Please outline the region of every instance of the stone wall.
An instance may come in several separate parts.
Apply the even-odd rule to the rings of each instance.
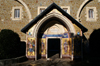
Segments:
[[[97,1],[99,0],[94,0],[92,1],[85,6],[81,14],[80,20],[83,26],[84,25],[88,30],[85,34],[85,35],[87,38],[88,39],[89,38],[91,33],[92,33],[94,29],[96,29],[100,28],[100,18],[99,20],[100,16],[100,2]],[[86,21],[86,7],[96,7],[97,13],[97,20],[95,21]]]
[[[22,4],[19,3],[13,0],[0,0],[0,30],[5,29],[9,29],[13,30],[13,31],[18,33],[21,39],[21,40],[25,40],[26,39],[25,34],[22,33],[21,30],[27,23],[29,23],[28,17],[25,9]],[[12,11],[11,13],[13,7],[17,7],[15,6],[22,6],[23,13],[22,11],[23,15],[22,16],[22,20],[13,20],[11,19],[12,15]]]
[[[30,20],[29,19],[29,15],[28,17],[27,11],[24,5],[16,0],[0,0],[0,30],[5,29],[9,29],[13,30],[13,31],[18,33],[21,39],[22,40],[26,40],[26,38],[25,34],[21,32],[21,30],[24,26],[28,24]],[[37,14],[38,10],[38,6],[46,6],[48,7],[51,3],[55,2],[58,6],[70,6],[70,14],[73,18],[77,19],[77,13],[81,5],[85,0],[20,0],[22,1],[26,4],[29,9],[30,12],[32,17],[31,19],[33,19],[37,16],[38,12]],[[94,0],[90,2],[83,8],[80,19],[81,22],[80,23],[85,26],[88,30],[89,31],[85,33],[86,38],[89,38],[90,35],[94,29],[98,29],[100,24],[99,21],[100,23],[100,18],[99,20],[100,15],[99,14],[100,10],[98,9],[100,9],[99,5],[100,7],[100,2],[97,1],[99,0]],[[98,17],[97,21],[93,22],[90,22],[86,21],[86,16],[85,18],[86,12],[86,7],[96,7],[97,11],[97,15],[98,13],[97,17]],[[23,10],[22,15],[22,19],[20,20],[13,20],[11,19],[12,15],[12,11],[11,13],[13,7],[17,7],[15,6],[21,6],[22,8],[22,12]],[[77,31],[77,28],[76,29]]]

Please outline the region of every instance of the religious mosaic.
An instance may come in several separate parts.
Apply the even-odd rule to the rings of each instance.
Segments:
[[[70,50],[68,38],[63,38],[62,41],[62,54],[65,55],[69,55],[69,50]]]
[[[35,55],[35,38],[27,38],[27,56],[34,57]]]
[[[44,55],[46,54],[46,46],[45,39],[42,38],[41,41],[41,54]]]

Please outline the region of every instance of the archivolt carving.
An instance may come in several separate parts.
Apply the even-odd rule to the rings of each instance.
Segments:
[[[62,20],[67,26],[72,34],[73,32],[75,36],[75,30],[73,25],[71,21],[62,15],[56,13],[52,13],[46,16],[37,23],[34,33],[34,37],[37,37],[37,34],[40,27],[45,21],[53,17],[57,17],[57,18]]]

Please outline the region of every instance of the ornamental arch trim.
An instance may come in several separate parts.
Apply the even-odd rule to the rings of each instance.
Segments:
[[[75,29],[72,23],[69,19],[62,15],[57,13],[49,13],[51,14],[47,14],[47,16],[46,16],[42,19],[36,24],[36,27],[33,33],[33,35],[36,39],[37,37],[38,31],[43,23],[47,20],[53,17],[55,17],[61,20],[63,21],[61,22],[64,22],[69,29],[72,34],[73,32],[74,36],[76,34]]]

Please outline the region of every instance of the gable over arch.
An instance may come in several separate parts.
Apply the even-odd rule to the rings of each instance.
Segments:
[[[57,5],[58,4],[53,3],[41,13],[36,17],[28,24],[23,28],[22,29],[21,31],[25,33],[35,24],[41,19],[48,14],[51,10],[56,9],[60,12],[63,13],[61,14],[68,18],[71,22],[78,26],[82,31],[83,33],[89,30],[86,28],[80,23],[71,16],[61,8]]]

